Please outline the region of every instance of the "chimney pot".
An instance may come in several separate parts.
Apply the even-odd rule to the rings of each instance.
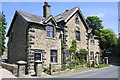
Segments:
[[[44,2],[44,5],[48,5],[48,2]]]
[[[68,11],[67,9],[66,12]]]

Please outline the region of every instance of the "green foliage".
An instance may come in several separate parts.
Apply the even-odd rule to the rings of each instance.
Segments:
[[[93,33],[97,35],[99,35],[101,29],[103,29],[102,20],[98,19],[100,18],[96,16],[88,16],[86,19],[86,21],[89,27],[93,29]]]
[[[79,51],[81,55],[85,55],[85,57],[88,53],[89,52],[85,49],[80,49],[80,51]]]
[[[5,45],[4,47],[5,41],[3,40],[7,39],[5,37],[6,32],[5,31],[7,23],[6,22],[5,16],[3,12],[0,12],[0,45],[3,45],[1,47],[3,48],[1,48],[3,53],[4,49],[5,51]]]
[[[50,72],[50,68],[49,67],[45,67],[47,68],[44,68],[44,72],[49,73]]]
[[[100,65],[95,67],[95,68],[99,68],[108,67],[110,65],[106,64],[100,64]]]
[[[76,50],[77,46],[76,43],[77,43],[75,39],[74,41],[73,39],[72,44],[70,48],[70,53],[74,53],[75,55],[77,48]]]
[[[113,48],[117,46],[117,41],[118,41],[115,33],[112,31],[108,29],[104,29],[106,30],[101,30],[100,37],[101,35],[101,40],[99,41],[101,41],[100,45],[101,49],[108,49]]]
[[[81,59],[85,59],[88,53],[89,52],[85,49],[80,49],[78,54],[77,52],[77,56],[81,61]]]
[[[88,52],[86,49],[80,49],[80,50],[77,56],[79,58],[82,65],[85,63]]]
[[[64,49],[64,44],[65,44],[63,40],[62,40],[61,44],[61,48]]]

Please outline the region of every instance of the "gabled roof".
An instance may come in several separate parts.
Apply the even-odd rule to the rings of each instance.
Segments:
[[[12,21],[11,25],[7,34],[7,36],[8,36],[12,28],[12,26],[14,22],[16,15],[18,15],[24,20],[27,22],[40,24],[44,24],[44,22],[49,21],[47,20],[52,19],[55,23],[56,24],[58,23],[56,22],[61,22],[62,21],[67,22],[71,17],[72,16],[78,11],[79,11],[81,18],[83,22],[83,23],[88,30],[89,28],[87,24],[83,15],[82,14],[81,9],[80,11],[79,7],[74,7],[76,8],[73,8],[65,12],[54,17],[52,16],[50,16],[46,18],[32,14],[21,11],[19,11],[17,10]],[[58,28],[57,26],[56,28]]]
[[[57,25],[56,21],[52,15],[51,15],[45,19],[41,22],[46,23],[50,20],[51,18],[55,24],[56,25]]]
[[[78,11],[79,12],[83,22],[87,29],[89,29],[89,28],[82,13],[79,7],[74,7],[76,8],[73,8],[69,10],[68,10],[65,12],[54,17],[56,21],[57,22],[61,22],[62,21],[67,22],[71,17],[72,16]]]
[[[65,21],[75,10],[79,7],[74,7],[76,8],[72,8],[72,9],[58,15],[54,17],[56,21],[56,22]]]

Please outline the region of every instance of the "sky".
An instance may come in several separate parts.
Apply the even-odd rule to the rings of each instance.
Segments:
[[[85,18],[88,16],[97,16],[103,21],[102,23],[104,27],[104,29],[109,29],[113,31],[113,32],[117,34],[118,32],[118,2],[49,2],[49,3],[51,6],[51,15],[55,16],[61,13],[65,12],[65,10],[73,8],[77,6],[80,7],[81,10]],[[26,12],[40,16],[43,16],[43,7],[44,3],[42,2],[2,2],[2,10],[6,16],[7,26],[6,33],[8,30],[14,15],[15,11],[18,10]],[[8,39],[7,37],[6,42],[7,44]]]

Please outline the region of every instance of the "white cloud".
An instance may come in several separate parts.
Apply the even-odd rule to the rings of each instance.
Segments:
[[[99,13],[97,14],[93,14],[89,16],[97,16],[103,18],[104,16],[104,14],[103,13]]]

